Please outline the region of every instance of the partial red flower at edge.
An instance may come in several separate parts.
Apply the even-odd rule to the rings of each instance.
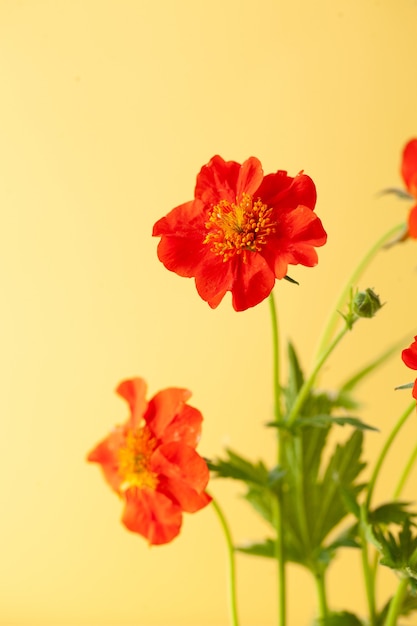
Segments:
[[[234,310],[241,311],[258,304],[270,294],[276,279],[285,278],[289,265],[300,264],[311,267],[319,262],[315,248],[325,244],[327,237],[320,220],[315,214],[316,190],[312,179],[302,173],[292,178],[282,171],[264,176],[260,161],[252,156],[242,164],[232,161],[225,162],[220,156],[215,156],[201,170],[197,177],[194,199],[175,208],[153,226],[153,235],[161,237],[158,247],[158,257],[166,268],[184,277],[194,277],[198,293],[213,308],[217,307],[227,291],[231,291]]]
[[[411,139],[405,146],[402,153],[401,174],[407,189],[411,196],[417,201],[417,139]],[[411,209],[408,216],[408,235],[417,240],[417,203]]]
[[[123,381],[115,390],[130,406],[130,416],[124,424],[117,427],[89,453],[87,460],[101,465],[104,476],[110,486],[124,501],[123,523],[128,529],[145,537],[151,545],[168,543],[179,534],[182,522],[182,513],[198,511],[210,502],[211,498],[205,491],[209,478],[209,473],[206,462],[198,454],[195,449],[200,438],[202,417],[199,411],[186,403],[191,394],[187,389],[168,388],[159,392],[147,403],[146,398],[147,385],[141,377]]]
[[[413,370],[417,370],[417,336],[415,336],[412,344],[407,348],[402,351],[402,359],[406,366]],[[413,388],[412,395],[417,401],[417,379],[416,378]]]

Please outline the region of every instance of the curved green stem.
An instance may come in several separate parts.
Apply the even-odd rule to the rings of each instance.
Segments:
[[[387,615],[384,626],[397,626],[397,619],[401,612],[402,604],[406,596],[407,592],[408,582],[408,578],[404,577],[406,578],[401,579],[396,592],[392,599],[391,599]]]
[[[332,310],[333,311],[326,325],[317,350],[317,355],[320,355],[330,341],[334,333],[341,316],[339,312],[345,303],[349,295],[351,288],[356,285],[360,277],[381,248],[394,238],[397,233],[401,232],[405,228],[403,223],[391,229],[380,238],[369,250],[362,259],[348,280],[344,289],[338,299],[336,305]]]
[[[417,444],[413,450],[405,467],[401,475],[398,483],[393,495],[393,499],[396,500],[398,499],[413,466],[417,458]]]
[[[236,587],[235,555],[235,552],[231,535],[227,521],[221,509],[214,498],[212,500],[212,505],[217,515],[221,525],[226,541],[228,553],[229,567],[229,590],[230,614],[232,626],[239,626],[239,623],[237,610]]]
[[[320,370],[330,355],[349,329],[350,328],[346,325],[339,333],[318,359],[316,365],[313,370],[308,379],[305,381],[298,394],[297,399],[294,403],[290,412],[286,423],[289,428],[298,416]]]
[[[325,624],[328,616],[328,607],[326,593],[325,581],[324,577],[324,573],[316,573],[315,577],[317,593],[318,597],[319,609],[319,618],[320,622]]]
[[[368,484],[367,496],[365,504],[367,510],[369,510],[372,497],[378,475],[384,460],[396,436],[412,412],[416,407],[416,403],[414,399],[413,401],[402,414],[389,435],[381,451],[376,463],[370,480]]]
[[[280,626],[286,626],[286,575],[284,545],[284,531],[282,511],[282,495],[280,490],[274,504],[275,509],[274,512],[276,535],[275,551],[278,571],[278,622]],[[273,374],[274,408],[275,419],[278,424],[282,417],[280,372],[279,337],[278,318],[273,293],[271,292],[269,298],[272,328],[273,350]],[[280,428],[278,428],[277,438],[278,442],[278,451],[277,456],[278,464],[280,464],[282,457],[284,441]]]

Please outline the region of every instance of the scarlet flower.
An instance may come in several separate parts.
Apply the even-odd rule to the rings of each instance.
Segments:
[[[401,167],[401,172],[404,182],[409,193],[417,201],[417,139],[411,139],[406,145],[403,151]],[[417,203],[411,209],[408,216],[408,235],[413,238],[417,238]]]
[[[413,342],[410,346],[402,351],[402,359],[406,366],[413,370],[417,370],[417,336],[415,336]],[[417,378],[413,387],[412,395],[417,401]]]
[[[315,214],[316,190],[312,179],[301,172],[294,179],[281,170],[265,176],[260,161],[252,156],[242,164],[232,161],[225,162],[220,156],[215,156],[201,170],[197,177],[194,199],[175,208],[153,226],[153,235],[161,237],[158,247],[158,257],[166,268],[184,277],[194,277],[198,293],[213,308],[217,307],[228,290],[232,293],[233,306],[237,312],[255,306],[270,294],[276,279],[285,278],[289,265],[315,266],[318,261],[315,247],[324,245],[327,237],[320,220]]]
[[[115,391],[128,402],[130,409],[130,416],[124,424],[117,427],[89,453],[87,460],[100,464],[106,480],[110,486],[124,501],[123,523],[128,529],[145,537],[151,545],[168,543],[179,534],[182,522],[182,512],[195,512],[207,505],[212,500],[205,491],[210,475],[205,462],[195,449],[200,437],[202,416],[198,410],[186,403],[191,394],[187,389],[167,388],[156,394],[150,401],[146,401],[146,383],[141,377],[123,381]]]

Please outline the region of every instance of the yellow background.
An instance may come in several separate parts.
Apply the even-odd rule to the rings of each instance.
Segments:
[[[220,454],[225,443],[251,457],[273,459],[273,442],[261,425],[270,418],[272,404],[269,312],[267,302],[239,315],[232,310],[228,295],[215,312],[197,296],[193,283],[166,271],[157,259],[151,225],[176,205],[191,198],[198,169],[216,153],[240,162],[252,154],[260,158],[267,172],[285,168],[292,176],[302,169],[314,178],[319,192],[317,210],[330,236],[316,269],[294,268],[290,273],[302,285],[278,284],[276,290],[283,342],[292,337],[307,370],[325,319],[356,261],[382,233],[405,219],[409,205],[392,197],[376,198],[376,191],[400,184],[399,165],[403,143],[417,133],[417,3],[413,0],[209,0],[0,0],[0,270],[1,274],[0,573],[0,621],[1,625],[59,626],[223,626],[227,625],[226,552],[218,522],[211,507],[185,519],[181,536],[169,546],[152,548],[120,525],[121,504],[103,481],[97,467],[86,464],[85,455],[127,412],[112,390],[125,377],[140,375],[148,379],[150,395],[167,386],[186,386],[193,391],[192,401],[206,416],[200,452],[208,457]],[[336,382],[402,335],[407,346],[417,330],[417,242],[410,241],[378,256],[361,286],[374,287],[386,304],[377,319],[360,323],[328,365],[325,383]],[[409,401],[409,392],[394,392],[392,388],[413,378],[397,356],[361,389],[366,419],[382,431],[368,436],[367,455],[374,457],[391,425]],[[276,621],[274,564],[240,556],[238,582],[242,626],[268,626]],[[358,554],[346,551],[334,565],[329,585],[332,608],[364,607]],[[236,542],[258,537],[265,530],[240,498],[234,485],[214,483],[211,488],[230,519]],[[312,581],[296,567],[290,568],[290,626],[304,626],[314,614],[315,596]],[[377,488],[378,498],[390,497],[398,470],[416,438],[415,420],[400,441]],[[393,589],[395,577],[387,571],[383,584]],[[415,473],[407,497],[415,498]]]

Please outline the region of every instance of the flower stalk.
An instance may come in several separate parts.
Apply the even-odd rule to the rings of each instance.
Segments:
[[[229,602],[231,625],[234,626],[239,626],[237,600],[236,577],[235,554],[235,550],[230,529],[222,509],[214,498],[212,498],[212,505],[217,515],[222,529],[226,543],[228,556],[229,572],[228,584],[229,586]]]
[[[286,626],[286,615],[287,611],[286,604],[286,571],[284,545],[284,522],[282,512],[282,494],[281,489],[278,489],[277,496],[274,500],[274,514],[276,534],[275,554],[277,562],[278,584],[278,622],[279,626]],[[281,393],[280,370],[280,348],[278,318],[273,292],[269,297],[272,331],[273,359],[273,379],[274,411],[275,419],[278,424],[281,420],[282,416]],[[284,441],[280,428],[278,428],[277,437],[278,446],[277,457],[278,465],[281,465],[282,456]]]

